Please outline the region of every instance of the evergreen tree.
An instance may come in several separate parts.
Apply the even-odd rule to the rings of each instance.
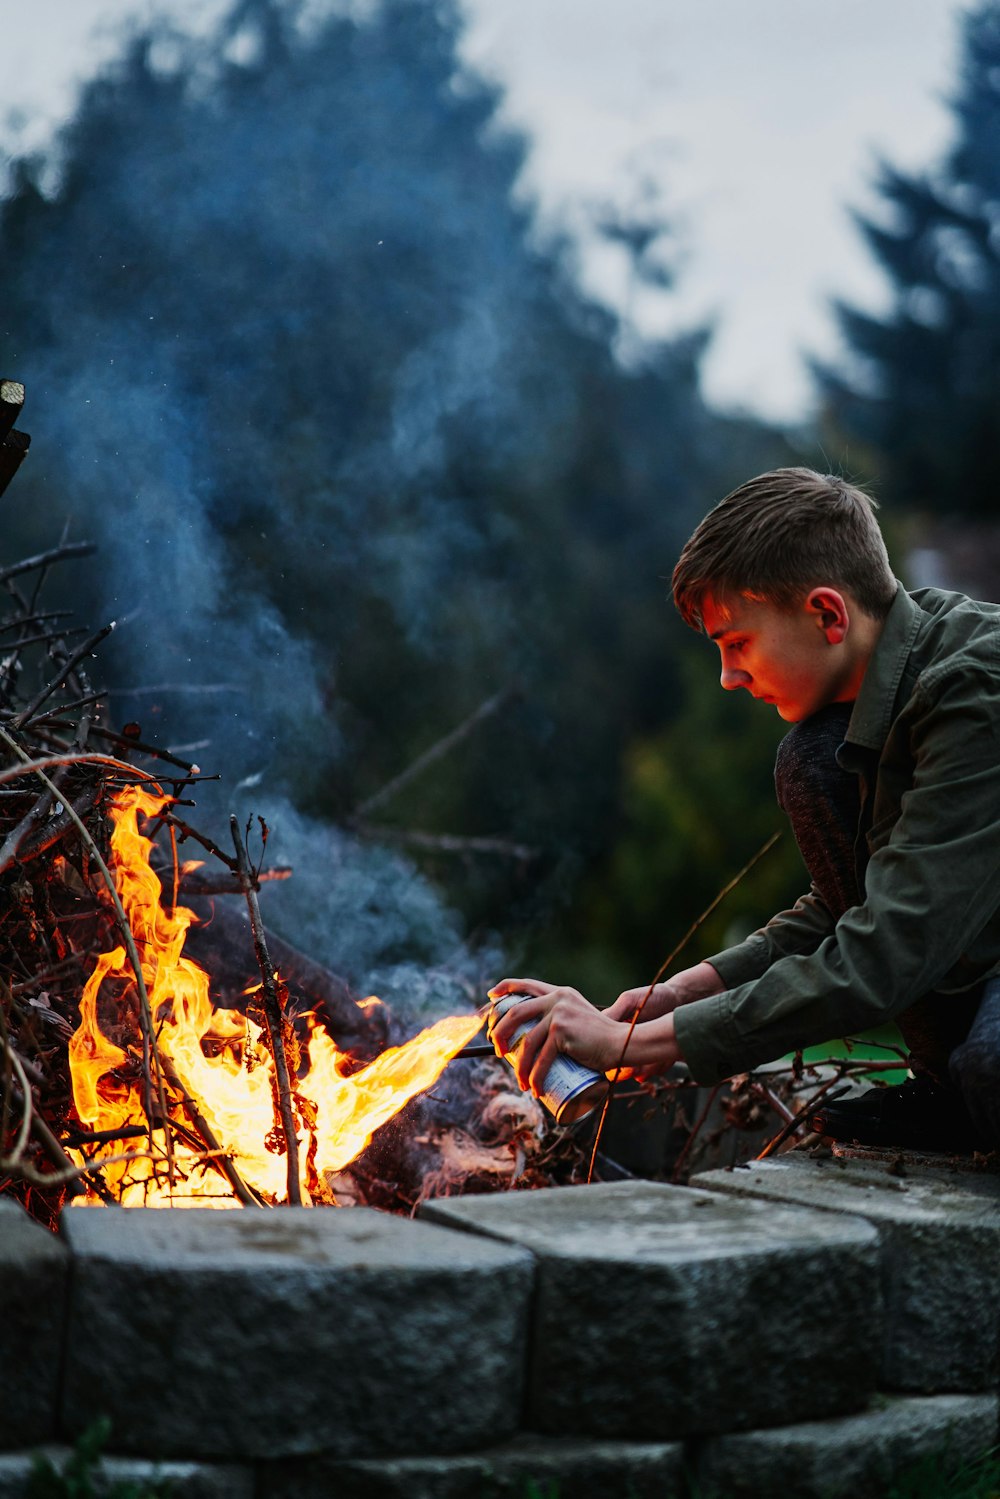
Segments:
[[[883,163],[877,184],[885,209],[875,218],[859,218],[860,229],[891,283],[892,307],[884,318],[839,303],[836,309],[850,353],[843,370],[816,366],[827,412],[842,434],[863,446],[863,460],[878,472],[880,495],[898,507],[983,518],[998,515],[1000,486],[1000,3],[986,0],[964,17],[961,71],[954,103],[957,143],[937,169],[909,175]]]
[[[702,334],[660,344],[625,371],[612,358],[616,320],[578,292],[567,246],[540,242],[532,212],[514,193],[525,145],[497,124],[498,92],[458,63],[459,13],[446,0],[389,0],[353,10],[281,0],[238,0],[213,37],[195,42],[160,24],[129,42],[118,62],[88,86],[62,142],[55,188],[44,163],[20,162],[0,218],[5,276],[0,365],[29,387],[34,444],[4,541],[14,554],[51,543],[67,516],[102,549],[89,585],[88,615],[126,619],[116,638],[116,713],[164,741],[210,738],[198,760],[225,773],[224,806],[241,780],[259,804],[271,793],[339,822],[492,694],[513,688],[506,712],[379,810],[387,830],[503,837],[541,852],[534,862],[439,857],[433,866],[472,915],[518,914],[517,893],[553,886],[614,836],[619,757],[634,732],[655,732],[676,708],[662,642],[666,574],[689,527],[734,482],[784,456],[770,433],[708,412],[698,390]]]

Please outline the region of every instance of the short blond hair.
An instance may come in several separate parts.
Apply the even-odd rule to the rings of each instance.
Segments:
[[[672,576],[674,603],[685,621],[695,629],[702,629],[701,608],[706,593],[718,598],[740,595],[792,609],[815,587],[826,583],[849,591],[861,609],[877,619],[886,617],[897,587],[875,513],[876,503],[870,496],[838,476],[801,468],[780,468],[757,476],[732,491],[702,520],[682,551]]]

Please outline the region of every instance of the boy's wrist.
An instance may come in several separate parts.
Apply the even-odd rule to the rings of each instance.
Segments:
[[[716,968],[708,960],[702,962],[676,976],[669,984],[675,994],[679,995],[678,1003],[689,1003],[724,991],[727,986]]]
[[[650,1075],[665,1072],[679,1060],[675,1034],[674,1016],[671,1011],[643,1025],[636,1026],[629,1039],[626,1051],[625,1064],[628,1068]]]

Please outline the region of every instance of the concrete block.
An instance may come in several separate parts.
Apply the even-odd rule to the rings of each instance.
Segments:
[[[729,1199],[717,1194],[639,1181],[428,1202],[420,1210],[424,1217],[529,1248],[538,1260],[529,1375],[528,1426],[547,1433],[659,1440],[784,1422],[862,1408],[874,1384],[879,1317],[876,1231],[862,1220]]]
[[[941,1474],[951,1473],[986,1452],[997,1438],[997,1398],[990,1396],[949,1395],[923,1398],[878,1397],[864,1414],[708,1439],[697,1459],[698,1491],[705,1495],[724,1495],[728,1499],[863,1499],[883,1499],[901,1475],[919,1465],[941,1460]],[[926,1483],[914,1488],[913,1493],[946,1493],[947,1489]]]
[[[913,1392],[978,1391],[996,1386],[1000,1329],[1000,1177],[951,1174],[927,1168],[905,1167],[906,1175],[893,1175],[884,1163],[813,1158],[804,1153],[790,1152],[744,1169],[708,1173],[695,1179],[697,1186],[732,1195],[865,1217],[878,1229],[881,1248],[881,1279],[886,1326],[880,1381],[884,1388]]]
[[[335,1463],[329,1459],[304,1460],[258,1471],[258,1499],[509,1499],[522,1499],[554,1493],[599,1499],[667,1499],[682,1492],[682,1444],[583,1441],[522,1437],[507,1445],[464,1456],[416,1457]]]
[[[130,1492],[145,1494],[152,1484],[173,1499],[255,1499],[253,1468],[246,1466],[172,1461],[158,1464],[141,1458],[105,1456],[88,1471],[89,1488],[85,1492],[99,1499],[108,1492],[120,1494],[126,1486],[131,1486]],[[0,1455],[0,1499],[28,1499],[36,1457],[45,1461],[61,1475],[71,1457],[71,1449],[50,1445],[37,1454],[23,1452]],[[83,1488],[65,1491],[83,1494]]]
[[[55,1437],[69,1261],[65,1248],[54,1235],[31,1220],[18,1203],[0,1198],[0,1392],[0,1447],[50,1440]]]
[[[326,1452],[345,1457],[460,1451],[511,1435],[519,1421],[533,1263],[526,1252],[368,1210],[278,1208],[274,1210],[74,1211],[62,1216],[74,1260],[63,1410],[64,1434],[73,1438],[99,1414],[111,1414],[115,1449],[147,1456],[228,1459]]]

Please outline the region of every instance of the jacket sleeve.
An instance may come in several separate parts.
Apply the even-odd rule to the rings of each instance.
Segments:
[[[908,708],[913,778],[901,798],[901,815],[871,829],[864,903],[850,909],[812,951],[780,955],[760,976],[675,1010],[676,1034],[681,1053],[697,1080],[711,1083],[779,1057],[790,1050],[884,1023],[937,986],[972,945],[1000,954],[1000,708],[996,671],[969,664],[944,679],[921,679]],[[980,940],[995,929],[995,944]]]
[[[814,952],[821,941],[833,931],[835,925],[832,914],[813,886],[809,893],[798,900],[793,908],[777,914],[763,927],[740,943],[707,958],[729,989],[759,979],[777,960],[793,954]]]

